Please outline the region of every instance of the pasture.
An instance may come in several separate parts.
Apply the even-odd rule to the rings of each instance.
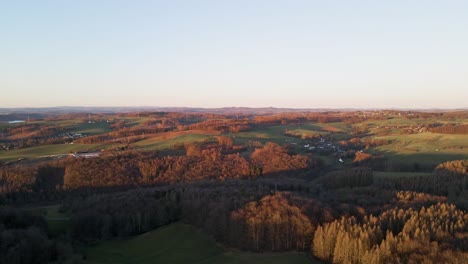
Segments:
[[[48,228],[50,235],[55,236],[66,233],[70,227],[71,221],[68,215],[59,211],[61,205],[50,205],[46,206],[42,206],[25,209],[34,214],[43,216],[47,222]]]
[[[293,134],[297,134],[299,137],[303,134],[307,136],[322,136],[329,135],[329,131],[340,132],[344,124],[340,123],[331,123],[327,124],[315,123],[306,123],[298,125],[286,125],[264,126],[259,126],[255,127],[249,131],[245,132],[233,133],[228,134],[233,137],[236,144],[244,144],[249,141],[259,141],[263,143],[270,141],[274,142],[278,144],[284,144],[288,142],[294,142],[298,143],[301,142],[301,139],[285,135],[285,132],[288,131]]]
[[[205,131],[190,130],[190,131],[169,132],[157,134],[153,137],[133,143],[130,145],[136,149],[143,150],[166,150],[172,148],[174,145],[179,144],[199,142],[204,142],[215,141],[214,136],[220,133],[212,133]]]
[[[440,134],[427,132],[425,133],[402,135],[394,135],[373,137],[373,139],[381,139],[390,140],[391,144],[375,147],[370,151],[374,153],[382,153],[393,163],[406,165],[418,163],[423,166],[429,167],[433,167],[446,161],[467,158],[468,156],[468,135],[458,135]]]
[[[37,158],[42,156],[51,155],[68,154],[72,152],[85,151],[95,151],[108,148],[110,146],[98,144],[56,144],[54,145],[47,145],[27,148],[4,151],[0,151],[0,160],[5,162],[9,161],[13,161],[22,158]]]
[[[217,244],[209,237],[200,232],[193,227],[182,223],[176,223],[141,235],[126,239],[117,239],[101,242],[84,249],[89,264],[105,264],[109,263],[134,264],[166,263],[177,264],[187,263],[208,264],[222,263],[231,264],[293,264],[320,263],[314,262],[301,253],[278,253],[259,254],[227,250]]]
[[[341,122],[333,122],[331,123],[313,123],[311,129],[318,130],[326,131],[328,132],[343,133],[347,133],[351,131],[351,125]]]
[[[111,123],[107,123],[106,121],[101,121],[93,123],[83,122],[79,122],[66,126],[66,129],[71,133],[75,133],[73,134],[79,133],[89,135],[95,135],[105,133],[112,131],[110,127]]]
[[[309,137],[315,137],[328,135],[328,133],[323,131],[312,130],[301,128],[296,128],[298,129],[294,129],[288,130],[288,133],[295,136],[300,137],[306,138]]]
[[[68,133],[78,133],[92,135],[104,133],[111,131],[110,125],[113,123],[109,123],[105,120],[93,120],[93,123],[89,123],[87,119],[83,118],[78,118],[74,119],[70,119],[39,121],[32,121],[28,124],[35,125],[48,126],[63,129]]]

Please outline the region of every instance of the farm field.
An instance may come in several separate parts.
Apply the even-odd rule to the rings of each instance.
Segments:
[[[328,132],[322,131],[312,130],[301,128],[296,128],[298,129],[294,129],[288,130],[289,133],[294,135],[297,136],[302,137],[300,136],[309,137],[324,136],[328,134]]]
[[[95,151],[108,148],[111,146],[99,144],[56,144],[54,145],[47,145],[35,147],[27,148],[5,151],[0,151],[0,161],[6,162],[16,160],[22,158],[37,158],[42,156],[49,155],[69,154],[70,152],[87,151]]]
[[[42,206],[25,209],[34,214],[43,216],[47,223],[49,231],[52,236],[57,236],[65,233],[70,227],[71,221],[68,215],[59,211],[61,205],[50,205],[46,206]]]
[[[374,137],[373,139],[381,139],[390,140],[391,144],[376,147],[371,150],[374,153],[381,153],[392,162],[407,165],[417,163],[424,166],[431,167],[446,161],[460,159],[468,158],[468,135],[454,135],[431,133],[428,132],[424,133],[405,135],[395,135]]]
[[[100,134],[110,132],[111,130],[110,126],[111,124],[104,121],[92,123],[83,122],[79,123],[70,125],[65,128],[69,129],[72,133],[79,133],[83,134],[92,135]]]
[[[274,142],[278,144],[283,144],[287,142],[300,142],[301,139],[285,135],[285,132],[288,131],[295,133],[305,134],[310,136],[315,135],[326,135],[329,133],[323,130],[328,126],[333,126],[329,124],[307,123],[299,125],[286,125],[266,126],[256,127],[249,131],[245,132],[234,133],[228,134],[234,138],[236,144],[243,144],[249,141],[256,141],[265,142],[269,141]],[[337,122],[332,124],[337,125]],[[338,131],[338,128],[335,129]]]
[[[416,125],[420,123],[424,123],[428,121],[428,119],[422,119],[418,118],[410,119],[402,117],[396,117],[396,118],[377,120],[365,121],[360,124],[366,124],[369,126],[403,126]]]
[[[191,143],[196,142],[215,141],[214,136],[220,133],[212,133],[205,131],[199,131],[193,130],[191,131],[169,132],[158,135],[132,144],[131,146],[141,150],[163,150],[168,149],[172,147],[176,144]]]
[[[433,133],[428,132],[424,133],[405,135],[395,135],[376,137],[373,139],[380,139],[391,140],[391,144],[378,147],[377,149],[383,151],[394,151],[400,153],[407,153],[424,152],[428,153],[441,152],[455,152],[466,153],[465,148],[468,148],[468,135],[453,135]]]
[[[127,239],[118,239],[101,242],[84,250],[89,264],[126,263],[139,264],[162,263],[180,264],[184,263],[213,264],[217,263],[236,264],[283,264],[321,263],[310,260],[305,254],[296,253],[266,254],[256,254],[252,253],[226,250],[217,244],[207,236],[201,233],[192,226],[180,223],[176,223],[135,237]]]
[[[316,130],[320,130],[332,132],[338,132],[347,133],[351,131],[351,125],[343,123],[344,122],[333,122],[331,123],[313,123],[312,127],[311,128]]]
[[[27,124],[31,125],[50,126],[61,128],[66,130],[67,133],[79,133],[91,135],[99,134],[104,133],[111,131],[110,125],[112,124],[105,121],[106,120],[95,121],[92,123],[88,123],[88,120],[84,119],[68,119],[64,120],[60,120],[38,121],[32,121]]]

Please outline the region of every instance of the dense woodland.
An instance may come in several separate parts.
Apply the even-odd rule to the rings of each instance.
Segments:
[[[65,238],[50,238],[47,233],[47,227],[46,223],[42,217],[33,215],[17,209],[9,208],[0,208],[0,263],[82,263],[82,257],[75,252],[70,242]]]
[[[2,130],[2,143],[14,149],[66,141],[87,144],[114,142],[120,147],[104,151],[98,156],[90,158],[70,155],[57,159],[35,159],[4,162],[0,168],[0,263],[83,263],[87,258],[80,248],[102,240],[136,235],[176,222],[190,223],[225,246],[253,252],[271,252],[296,251],[303,252],[326,263],[466,263],[468,256],[468,159],[447,160],[439,164],[411,162],[401,165],[388,159],[385,153],[373,151],[374,147],[395,144],[391,139],[370,137],[376,133],[385,134],[394,129],[405,135],[428,129],[428,134],[465,134],[466,124],[452,124],[454,120],[468,117],[466,112],[443,113],[402,112],[406,120],[423,119],[426,123],[418,125],[375,126],[367,123],[402,117],[402,113],[394,111],[347,112],[254,114],[156,113],[102,114],[94,118],[109,124],[109,129],[102,133],[74,138],[58,136],[71,133],[70,128],[51,125],[55,121],[73,119],[87,122],[86,116],[78,114],[49,117],[47,126],[24,124]],[[266,140],[238,140],[237,134],[267,127],[293,125],[301,128],[309,122],[318,122],[317,134],[306,136],[285,129],[282,137],[307,142],[307,147]],[[131,144],[157,135],[164,138],[185,131],[204,131],[212,140],[178,143],[163,151],[140,150]],[[60,204],[62,212],[70,217],[70,225],[66,232],[58,235],[52,233],[44,218],[25,209],[42,203]],[[415,173],[410,176],[381,176],[375,171]],[[342,131],[332,124],[338,122],[350,128],[348,132]],[[135,118],[146,118],[140,123],[132,123]],[[447,121],[445,126],[438,123],[434,119]]]
[[[429,130],[434,133],[455,134],[468,134],[468,126],[467,124],[463,125],[452,125],[448,124],[450,125],[444,125],[435,127]]]

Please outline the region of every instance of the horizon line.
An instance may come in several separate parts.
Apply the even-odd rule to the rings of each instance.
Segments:
[[[91,106],[69,105],[59,105],[57,106],[26,106],[4,107],[0,107],[0,110],[27,109],[37,109],[60,108],[122,108],[126,109],[145,108],[154,108],[169,109],[173,108],[194,109],[205,109],[209,110],[226,109],[232,108],[243,109],[274,109],[307,110],[468,110],[468,106],[466,107],[452,107],[454,108],[446,107],[314,107],[289,107],[267,106],[233,106],[211,107],[185,106],[151,106],[147,105],[139,106],[135,105],[127,106]]]

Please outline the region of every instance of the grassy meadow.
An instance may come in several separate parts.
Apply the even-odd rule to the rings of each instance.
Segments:
[[[217,244],[209,237],[201,233],[193,227],[182,223],[176,223],[144,234],[126,239],[117,239],[104,241],[84,249],[89,264],[108,264],[106,263],[135,264],[168,263],[175,264],[189,263],[198,264],[213,264],[217,263],[236,264],[286,264],[319,263],[309,259],[305,254],[298,253],[264,254],[259,254],[227,250]]]
[[[95,135],[105,133],[112,131],[110,127],[111,123],[108,123],[104,121],[99,121],[101,122],[90,123],[86,122],[82,122],[77,124],[73,124],[68,127],[71,132],[72,130],[72,133],[79,133],[89,135]]]
[[[314,123],[307,123],[299,125],[285,125],[267,126],[263,126],[255,127],[249,131],[228,134],[234,138],[236,144],[244,144],[249,141],[259,141],[264,143],[269,141],[274,142],[278,144],[284,144],[288,142],[300,142],[301,139],[285,135],[285,131],[289,131],[295,134],[304,134],[308,136],[322,135],[326,135],[329,133],[321,129],[323,128]]]
[[[53,145],[47,145],[27,148],[10,150],[6,151],[0,151],[0,160],[5,162],[9,161],[13,161],[22,158],[38,158],[42,156],[53,155],[68,154],[72,152],[83,151],[95,151],[108,148],[110,147],[108,145],[96,144],[57,144]]]
[[[131,146],[137,149],[144,150],[166,150],[172,148],[175,144],[179,144],[199,142],[215,141],[214,136],[220,133],[212,133],[205,131],[199,131],[193,130],[191,131],[186,131],[172,132],[162,133],[148,139],[143,140],[133,143]]]
[[[417,163],[417,164],[428,167],[433,167],[443,162],[451,160],[464,159],[468,157],[468,135],[458,135],[442,134],[426,132],[427,133],[423,133],[404,135],[400,135],[378,136],[373,139],[381,139],[390,140],[391,144],[376,147],[371,150],[374,153],[381,153],[388,158],[390,162],[397,164],[409,165]]]
[[[25,209],[34,214],[43,216],[47,223],[49,231],[52,236],[55,236],[66,233],[66,232],[70,227],[71,221],[68,215],[59,211],[61,205],[50,205],[46,206],[42,206]]]

